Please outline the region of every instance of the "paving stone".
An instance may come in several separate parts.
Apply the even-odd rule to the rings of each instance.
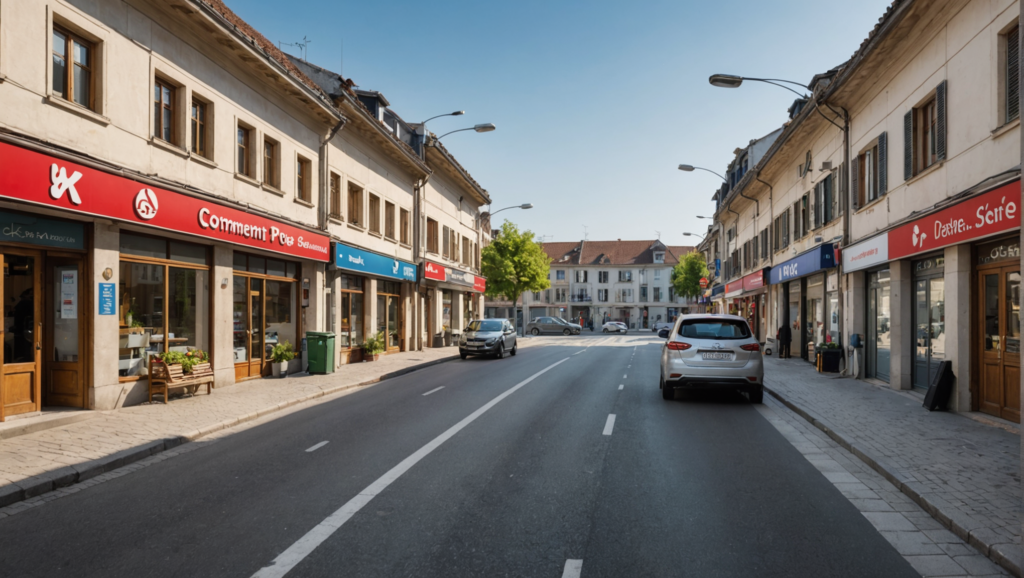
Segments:
[[[938,577],[949,577],[966,575],[965,570],[954,561],[951,557],[944,555],[925,555],[923,556],[909,556],[905,557],[915,569],[922,574],[923,578]]]
[[[913,523],[900,513],[892,512],[862,512],[862,515],[866,518],[880,531],[904,531],[915,532],[916,528]]]
[[[988,558],[976,553],[968,555],[958,556],[953,558],[955,562],[966,570],[972,575],[978,575],[993,574],[999,572],[999,567]]]
[[[883,500],[879,499],[862,499],[850,498],[849,501],[861,512],[893,512],[894,510],[892,506]]]

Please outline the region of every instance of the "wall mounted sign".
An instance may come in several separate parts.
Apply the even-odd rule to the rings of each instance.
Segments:
[[[78,297],[78,270],[68,270],[66,271],[61,271],[60,288],[60,296],[61,300],[60,319],[77,319],[78,305],[77,301]]]
[[[760,270],[746,276],[742,279],[744,292],[755,291],[762,288],[767,284],[766,279],[769,274],[770,268],[766,268],[761,270]]]
[[[889,261],[889,239],[888,234],[884,233],[844,249],[842,259],[843,271],[847,273],[865,269]]]
[[[449,267],[430,261],[424,261],[424,278],[430,280],[461,287],[469,288],[476,292],[484,293],[486,287],[486,280],[471,273]]]
[[[151,227],[274,252],[290,256],[322,261],[330,261],[329,238],[282,222],[202,199],[158,188],[151,188],[136,181],[97,170],[8,144],[0,143],[0,196],[77,213],[104,217]]]
[[[335,242],[333,246],[333,252],[334,258],[332,264],[338,268],[395,279],[414,282],[417,278],[417,268],[414,264],[371,252],[344,244]]]
[[[821,245],[794,258],[772,267],[770,271],[770,278],[771,284],[777,284],[806,276],[822,270],[836,267],[834,247],[830,242]]]
[[[98,310],[100,315],[116,315],[115,301],[116,293],[116,284],[112,283],[100,283],[98,292],[99,304]]]
[[[1020,180],[1010,183],[889,231],[888,236],[888,258],[893,260],[942,248],[1016,229],[1021,225],[1020,201],[1021,197]]]
[[[743,290],[743,284],[742,279],[726,283],[724,293],[728,297],[740,294]]]
[[[80,223],[60,221],[33,216],[0,211],[0,241],[31,244],[59,248],[85,250],[84,225]]]

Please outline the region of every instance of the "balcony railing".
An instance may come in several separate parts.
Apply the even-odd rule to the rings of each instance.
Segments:
[[[583,295],[577,294],[575,295],[570,295],[570,301],[576,303],[588,303],[593,301],[592,296],[588,295]]]

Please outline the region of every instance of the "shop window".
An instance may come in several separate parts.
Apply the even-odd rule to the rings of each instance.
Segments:
[[[153,136],[169,143],[178,144],[175,132],[175,107],[176,87],[162,79],[156,78],[154,85],[154,118]]]
[[[280,188],[279,173],[280,172],[278,167],[280,148],[280,144],[268,137],[264,137],[262,151],[263,174],[262,179],[263,183],[274,188]]]
[[[252,129],[242,125],[238,125],[236,133],[236,173],[253,178],[253,170],[251,158],[251,152]]]
[[[95,110],[94,94],[95,70],[95,59],[96,53],[95,44],[61,27],[54,26],[52,32],[52,71],[51,88],[54,95],[82,106],[91,110]]]
[[[395,227],[396,229],[395,214],[395,206],[393,203],[385,201],[384,222],[385,220],[385,237],[392,240],[396,240],[396,234]]]
[[[369,232],[378,235],[381,233],[380,213],[380,198],[374,194],[370,193],[368,197],[368,212],[367,217]]]
[[[429,218],[427,220],[427,251],[431,253],[438,254],[439,252],[439,242],[438,235],[439,231],[438,222]]]
[[[400,241],[402,244],[409,245],[411,237],[411,217],[409,211],[405,209],[400,209]]]
[[[334,173],[331,173],[330,178],[330,190],[329,217],[336,219],[342,219],[341,206],[341,180],[340,176]]]
[[[350,224],[360,227],[365,227],[363,219],[363,188],[351,182],[348,185],[348,218]]]
[[[312,203],[312,169],[311,162],[300,155],[297,159],[296,176],[296,197],[307,203]]]
[[[341,290],[339,294],[339,302],[341,322],[337,337],[340,346],[346,349],[359,347],[363,340],[363,326],[364,304],[363,281],[361,277],[346,275],[340,275]]]
[[[191,152],[205,158],[210,158],[209,148],[207,143],[208,139],[207,132],[207,121],[209,104],[194,97],[191,106]]]

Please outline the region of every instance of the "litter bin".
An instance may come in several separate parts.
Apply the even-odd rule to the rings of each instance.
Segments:
[[[335,335],[333,332],[307,332],[306,337],[308,352],[308,373],[334,373]]]

